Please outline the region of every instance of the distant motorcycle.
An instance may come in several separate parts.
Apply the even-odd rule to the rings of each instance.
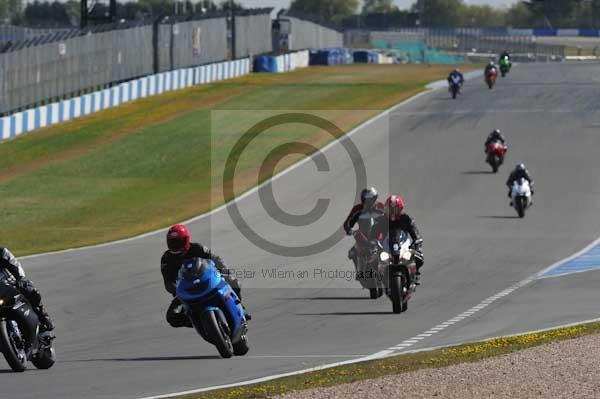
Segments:
[[[456,99],[458,94],[460,93],[461,85],[460,78],[457,76],[453,76],[449,82],[449,91],[451,94],[453,99]]]
[[[509,73],[512,67],[512,63],[509,58],[510,57],[504,56],[499,61],[501,76],[504,77]]]
[[[9,282],[9,277],[2,274],[0,278],[0,348],[7,362],[13,371],[22,372],[26,370],[28,360],[38,369],[48,369],[55,364],[55,351],[52,345],[53,336],[49,333],[40,334],[38,317],[32,306],[13,284]]]
[[[517,212],[520,218],[523,218],[527,209],[532,205],[532,194],[530,185],[528,181],[524,178],[520,178],[513,183],[511,194],[512,202],[513,206]]]
[[[493,89],[494,86],[496,82],[498,74],[498,72],[496,68],[491,68],[487,73],[485,77],[486,84],[487,84],[490,90]]]
[[[413,242],[409,234],[403,231],[400,231],[390,237],[388,237],[383,245],[387,249],[380,253],[380,272],[383,277],[383,281],[386,294],[392,302],[393,312],[397,314],[407,310],[409,300],[416,291],[416,276],[417,270],[414,257],[415,252],[412,246]]]
[[[177,296],[182,303],[186,314],[191,321],[194,328],[204,340],[216,346],[217,350],[223,358],[230,358],[234,355],[243,357],[249,350],[247,335],[248,329],[244,309],[239,298],[221,275],[212,260],[194,258],[184,262],[180,270],[176,291]]]
[[[503,164],[506,152],[507,152],[507,147],[499,141],[495,141],[487,145],[487,163],[491,166],[494,173],[498,172],[500,166]]]

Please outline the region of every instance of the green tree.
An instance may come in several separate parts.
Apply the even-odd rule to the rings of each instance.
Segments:
[[[526,3],[537,18],[537,20],[541,19],[545,22],[548,22],[555,28],[572,26],[574,13],[578,5],[583,0],[531,0]]]
[[[340,22],[342,19],[355,13],[359,4],[359,0],[295,0],[291,3],[290,10],[318,16],[327,21]]]
[[[600,25],[600,0],[591,0],[589,7],[590,7],[590,14],[592,22],[591,27],[597,29]]]
[[[488,5],[466,5],[461,9],[461,13],[460,17],[462,26],[467,27],[494,27],[505,26],[506,16],[506,12],[492,7]]]
[[[525,2],[520,1],[512,6],[506,13],[506,19],[507,23],[510,27],[519,28],[529,28],[533,27],[534,23],[535,16],[529,6]]]
[[[419,14],[421,26],[432,27],[454,27],[460,25],[465,6],[462,0],[417,0],[416,4],[413,6],[412,10]]]
[[[389,13],[393,11],[397,8],[393,4],[393,0],[364,0],[363,5],[362,13],[366,15],[367,14],[385,13]]]
[[[1,19],[0,23],[4,23],[4,20],[15,18],[21,14],[22,10],[21,4],[20,0],[0,0],[0,19]]]

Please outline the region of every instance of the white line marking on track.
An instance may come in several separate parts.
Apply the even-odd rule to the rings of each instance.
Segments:
[[[283,374],[279,374],[237,383],[203,388],[188,391],[156,396],[143,397],[139,399],[161,399],[222,389],[250,385],[273,380],[285,377],[303,374],[349,364],[354,364],[379,359],[404,353],[415,353],[429,351],[467,343],[465,342],[408,351],[404,350],[420,341],[415,338],[405,340],[399,344],[366,357],[348,360]],[[485,308],[494,302],[504,297],[536,280],[538,276],[567,261],[580,255],[591,248],[600,243],[600,238],[583,250],[564,260],[560,261],[536,274],[482,301],[479,305],[486,304],[482,309],[472,309],[456,317],[462,317],[468,312],[474,311],[471,315],[462,318],[458,321],[465,319]],[[426,91],[415,96],[366,122],[348,134],[349,136],[372,123],[426,94],[442,88],[438,87],[437,89]],[[587,323],[600,321],[600,319],[591,320],[517,334],[509,335],[508,337],[546,331],[562,327],[569,327]],[[137,239],[154,234],[164,230],[162,229],[154,232],[113,243],[101,244],[95,247],[111,245]],[[446,321],[430,329],[441,331],[456,323],[456,321]],[[271,180],[272,181],[311,159],[309,157],[283,171]],[[186,223],[198,220],[222,209],[228,205],[228,203],[206,214],[197,217]],[[261,185],[243,195],[238,200],[257,191]],[[339,142],[335,141],[322,149],[323,151]],[[485,339],[484,342],[498,338]],[[270,182],[266,181],[263,185]],[[85,248],[74,249],[80,250]]]
[[[316,156],[323,153],[359,132],[363,130],[369,132],[366,128],[384,118],[390,116],[395,112],[405,106],[419,99],[424,96],[432,93],[439,89],[432,89],[428,87],[428,89],[409,98],[404,101],[364,122],[338,139],[331,142],[312,155],[304,158],[275,175],[270,179],[251,189],[232,200],[206,213],[197,216],[182,222],[184,224],[190,224],[206,218],[225,209],[233,202],[240,201],[249,196],[254,194],[267,185],[272,183],[292,171],[308,162]],[[87,246],[62,250],[24,256],[20,257],[21,260],[32,259],[47,256],[63,254],[78,251],[108,247],[135,241],[161,233],[166,233],[168,227],[166,227],[132,237],[110,242]],[[434,83],[445,82],[445,81],[434,82]]]

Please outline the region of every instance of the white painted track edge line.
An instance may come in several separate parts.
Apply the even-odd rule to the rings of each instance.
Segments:
[[[331,142],[312,155],[304,158],[296,163],[288,167],[271,178],[258,185],[253,187],[230,201],[215,208],[207,212],[179,223],[186,224],[193,223],[208,217],[225,209],[232,203],[243,199],[255,193],[265,186],[273,182],[313,159],[317,155],[326,151],[364,129],[370,125],[390,115],[398,109],[403,107],[415,101],[428,94],[434,93],[437,89],[426,87],[425,90],[403,101],[365,121],[341,137]],[[73,252],[108,247],[122,244],[138,240],[167,231],[168,227],[164,227],[155,230],[131,237],[109,242],[80,247],[23,256],[18,258],[23,260],[56,255]]]
[[[273,182],[309,161],[318,154],[324,152],[372,124],[387,116],[391,115],[395,111],[424,96],[438,91],[444,87],[435,87],[435,85],[447,81],[441,80],[427,84],[424,90],[405,100],[361,123],[361,124],[339,138],[331,142],[314,154],[304,158],[296,163],[288,167],[271,178],[241,194],[241,195],[222,205],[205,213],[184,221],[180,223],[187,224],[192,223],[203,219],[224,209],[232,203],[243,199],[248,196],[253,194],[265,186]],[[24,260],[47,256],[56,255],[72,252],[107,247],[121,244],[142,239],[166,231],[168,227],[163,227],[158,229],[131,237],[109,242],[55,251],[46,252],[19,257]],[[465,79],[469,80],[479,76],[479,71],[467,73]]]
[[[221,389],[232,388],[266,382],[276,379],[312,372],[349,364],[352,364],[378,359],[373,357],[365,357],[367,358],[355,359],[311,368],[303,370],[260,378],[243,382],[211,387],[170,394],[144,397],[138,399],[163,399],[186,395],[211,391]],[[562,328],[567,328],[600,321],[600,317],[583,321],[554,326],[546,328],[501,336],[497,336],[477,341],[467,341],[425,348],[403,351],[379,357],[380,359],[393,356],[397,356],[431,351],[478,342],[487,342],[501,338],[508,338],[544,332]]]

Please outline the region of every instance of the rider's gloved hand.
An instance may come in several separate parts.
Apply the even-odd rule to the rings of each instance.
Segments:
[[[26,278],[21,278],[17,280],[17,286],[20,291],[26,290],[29,287],[30,283]]]

